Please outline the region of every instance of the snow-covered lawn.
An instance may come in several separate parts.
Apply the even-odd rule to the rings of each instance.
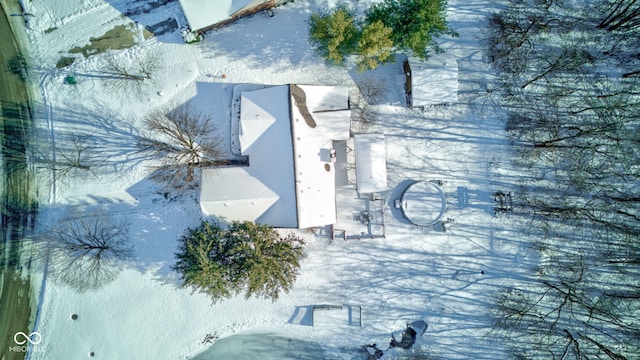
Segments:
[[[40,71],[43,107],[39,121],[43,130],[41,142],[63,142],[67,133],[90,133],[97,149],[95,160],[100,163],[89,174],[76,172],[74,177],[53,178],[43,172],[42,228],[63,216],[66,211],[102,207],[131,221],[136,261],[125,264],[118,279],[98,290],[81,293],[47,281],[37,328],[43,339],[32,352],[31,359],[76,359],[89,357],[90,352],[103,359],[186,359],[211,346],[203,342],[208,333],[223,337],[244,331],[270,331],[320,342],[330,355],[351,360],[360,345],[371,343],[386,344],[391,332],[404,328],[404,323],[423,318],[430,326],[419,344],[443,359],[504,359],[503,347],[487,340],[492,293],[512,278],[527,274],[527,253],[523,253],[508,218],[492,217],[493,192],[513,187],[492,170],[504,162],[507,144],[499,109],[492,106],[482,82],[491,82],[492,72],[483,57],[482,28],[494,2],[450,0],[449,20],[461,38],[443,40],[442,47],[458,59],[460,84],[457,104],[420,111],[405,108],[402,63],[397,62],[367,73],[356,73],[354,68],[327,67],[313,53],[307,41],[305,21],[310,13],[328,4],[322,1],[296,1],[277,9],[274,18],[259,14],[206,34],[205,41],[191,46],[182,43],[178,32],[168,33],[134,48],[118,51],[116,55],[133,61],[144,52],[159,52],[164,68],[137,95],[114,91],[98,70],[105,63],[105,53],[78,60],[69,68],[55,70],[61,52],[87,43],[89,37],[102,35],[112,25],[130,22],[121,15],[130,4],[124,1],[87,0],[83,1],[27,2],[28,11],[35,14],[29,35]],[[375,120],[366,124],[355,124],[360,132],[385,133],[389,191],[385,196],[386,238],[344,242],[302,232],[309,242],[296,287],[275,302],[240,297],[213,303],[207,296],[179,288],[177,275],[170,270],[179,235],[200,221],[200,211],[195,190],[167,200],[148,179],[150,160],[136,156],[134,142],[144,115],[159,108],[170,108],[190,100],[199,110],[212,114],[224,139],[230,141],[233,86],[239,83],[348,85],[355,92],[357,82],[368,77],[385,82],[386,96],[371,108]],[[456,221],[447,233],[412,226],[403,220],[392,204],[410,180],[427,180],[443,178],[449,205],[446,216]],[[314,329],[295,315],[318,304],[347,304],[363,306],[363,328],[346,326],[333,329]],[[133,18],[144,26],[172,16],[184,22],[176,1]],[[79,83],[73,86],[62,84],[66,75],[74,75]]]

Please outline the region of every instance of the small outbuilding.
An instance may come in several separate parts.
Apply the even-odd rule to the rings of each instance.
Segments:
[[[454,56],[447,53],[430,55],[428,59],[424,60],[409,55],[404,64],[406,83],[407,102],[409,107],[421,107],[433,105],[448,104],[457,102],[458,84],[458,67],[457,62]]]

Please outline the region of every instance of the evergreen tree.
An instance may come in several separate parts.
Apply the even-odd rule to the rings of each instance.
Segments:
[[[368,69],[372,70],[376,68],[382,63],[390,62],[393,60],[392,53],[393,42],[391,38],[393,30],[385,25],[382,21],[376,21],[364,26],[359,40],[357,49],[358,59],[357,67],[358,71],[363,71]]]
[[[229,296],[236,280],[231,271],[231,260],[227,254],[230,247],[224,235],[224,230],[216,223],[204,222],[197,228],[188,230],[186,234],[180,238],[179,251],[176,255],[177,261],[173,268],[183,276],[183,287],[191,287],[209,294],[215,299]]]
[[[312,14],[308,20],[309,28],[309,38],[315,49],[319,55],[335,65],[342,65],[346,56],[353,53],[356,49],[359,31],[355,23],[355,19],[350,9],[344,5],[342,5],[329,12]]]
[[[280,238],[278,233],[271,227],[250,222],[233,223],[229,229],[229,236],[233,238],[236,245],[233,250],[241,278],[245,279],[242,284],[246,299],[254,295],[273,299],[277,299],[280,291],[288,292],[294,284],[299,266],[299,261],[304,255],[302,246],[303,241],[291,234],[284,238]]]
[[[434,39],[444,34],[459,36],[447,24],[445,11],[447,0],[386,0],[371,7],[368,12],[366,22],[370,24],[380,21],[386,26],[393,29],[391,37],[395,46],[409,50],[416,56],[423,58],[427,57],[429,46],[436,51],[441,51]]]
[[[288,292],[293,286],[300,266],[299,262],[304,256],[303,241],[291,234],[284,238],[280,238],[279,233],[269,226],[256,224],[250,222],[234,223],[227,229],[223,229],[219,224],[204,221],[198,228],[189,230],[180,240],[179,251],[176,255],[178,261],[174,267],[182,276],[184,281],[183,286],[208,293],[215,300],[237,293],[244,293],[246,298],[253,296],[277,299],[281,291]]]

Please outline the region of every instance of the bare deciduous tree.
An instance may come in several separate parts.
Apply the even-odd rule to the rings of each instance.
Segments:
[[[605,15],[601,22],[598,24],[598,28],[605,29],[610,31],[625,30],[634,30],[640,28],[640,3],[636,0],[610,0],[603,2],[603,12]]]
[[[139,94],[144,83],[153,81],[155,75],[162,67],[162,59],[158,52],[153,50],[145,50],[135,56],[133,61],[123,57],[113,52],[106,55],[106,60],[99,72],[104,75],[109,82],[108,89],[117,94],[124,95]]]
[[[169,112],[161,111],[154,112],[144,120],[144,127],[148,131],[148,135],[140,138],[137,144],[140,150],[161,159],[161,164],[152,175],[152,179],[166,185],[171,188],[180,188],[193,181],[193,173],[196,168],[216,165],[222,153],[220,146],[221,141],[217,135],[210,116],[198,111],[188,103],[180,106]]]
[[[51,277],[80,291],[98,287],[114,279],[117,274],[118,262],[132,258],[133,254],[133,247],[129,241],[129,229],[130,223],[124,218],[117,218],[101,212],[82,216],[80,218],[65,220],[41,235],[44,242],[42,249],[43,255],[48,257],[48,270]]]
[[[384,96],[387,90],[385,85],[382,81],[368,77],[363,77],[358,83],[358,87],[365,101],[370,104],[375,104],[381,100]]]
[[[76,170],[89,171],[97,165],[94,154],[96,150],[92,139],[92,135],[88,134],[71,134],[66,141],[67,145],[56,150],[57,157],[55,162],[51,164],[58,172],[62,176],[66,176],[71,172]]]
[[[505,337],[516,358],[575,359],[599,358],[617,360],[630,359],[640,352],[640,301],[640,262],[637,255],[640,249],[640,210],[638,193],[640,153],[639,119],[640,100],[636,82],[624,75],[640,67],[637,51],[627,39],[635,38],[629,27],[621,26],[604,32],[598,25],[603,13],[594,11],[570,15],[562,2],[547,2],[546,9],[535,6],[535,0],[514,3],[490,22],[495,66],[504,90],[502,104],[510,114],[507,125],[524,179],[519,194],[527,232],[536,236],[535,248],[539,265],[535,276],[513,285],[499,294],[494,314],[496,332]],[[636,1],[599,0],[593,9],[609,4],[635,6]],[[619,74],[605,72],[612,64],[619,67]]]

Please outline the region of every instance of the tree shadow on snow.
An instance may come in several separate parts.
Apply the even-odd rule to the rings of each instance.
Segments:
[[[137,143],[140,137],[138,130],[129,122],[123,119],[115,111],[110,111],[108,106],[98,106],[101,110],[97,113],[88,108],[68,108],[56,110],[55,115],[52,121],[55,131],[47,129],[41,129],[44,135],[48,137],[48,144],[52,144],[57,154],[56,160],[48,159],[57,162],[64,161],[69,152],[72,156],[81,150],[86,156],[86,160],[92,164],[97,176],[109,172],[121,172],[133,169],[149,158],[149,156],[138,151]],[[72,135],[86,135],[88,142],[79,147],[68,142]]]

